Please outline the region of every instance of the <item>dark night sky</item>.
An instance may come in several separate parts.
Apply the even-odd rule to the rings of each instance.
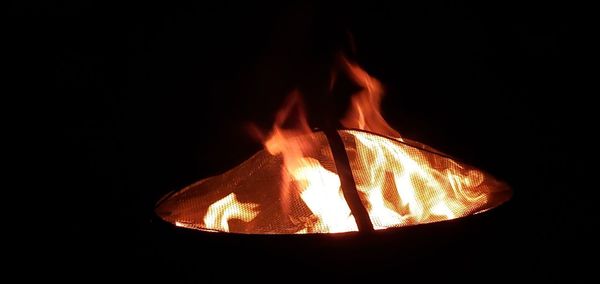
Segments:
[[[121,272],[131,279],[171,277],[175,283],[195,279],[198,274],[209,280],[219,279],[217,271],[226,264],[237,269],[250,252],[273,257],[251,277],[270,281],[267,265],[273,265],[281,271],[293,271],[282,262],[289,261],[300,270],[310,270],[308,252],[325,254],[326,265],[352,279],[356,272],[335,249],[365,240],[344,239],[341,244],[327,245],[336,240],[260,240],[231,237],[221,240],[195,232],[182,232],[159,222],[152,213],[154,204],[162,195],[207,176],[217,174],[244,160],[262,147],[244,129],[249,122],[267,128],[286,94],[296,88],[304,93],[313,127],[324,121],[322,100],[335,56],[341,50],[349,53],[351,40],[356,47],[352,57],[387,87],[382,111],[389,122],[405,136],[430,145],[488,171],[512,185],[516,193],[512,201],[488,219],[464,224],[446,241],[444,230],[406,234],[425,238],[404,255],[400,246],[397,254],[416,259],[399,261],[384,252],[369,254],[386,262],[383,273],[434,265],[425,261],[474,242],[479,248],[469,248],[447,266],[451,278],[477,270],[480,277],[501,270],[500,279],[514,279],[518,273],[533,281],[557,280],[561,274],[565,255],[563,231],[583,232],[576,220],[565,228],[563,212],[576,200],[561,194],[561,190],[574,187],[559,174],[567,172],[575,155],[562,137],[577,137],[573,125],[580,117],[563,115],[577,110],[581,101],[570,95],[574,49],[568,8],[546,2],[486,3],[475,1],[404,3],[330,3],[308,2],[239,4],[229,0],[218,4],[198,0],[196,4],[140,3],[117,6],[100,3],[77,3],[47,4],[32,10],[16,7],[33,14],[51,14],[59,17],[30,17],[13,25],[22,52],[33,55],[24,65],[43,57],[45,68],[21,67],[16,73],[43,77],[38,86],[23,85],[41,96],[43,118],[33,122],[48,130],[47,141],[31,140],[32,145],[52,143],[50,157],[60,174],[52,196],[59,199],[51,212],[53,239],[52,253],[68,256],[62,269],[112,278]],[[330,113],[342,113],[346,99],[343,95]],[[276,251],[290,252],[292,244],[301,250],[294,255],[278,255]],[[335,279],[335,273],[320,269],[319,273]],[[231,255],[206,258],[221,250]],[[409,242],[401,233],[392,236]],[[389,235],[384,243],[394,244]],[[578,208],[579,215],[590,210]],[[188,249],[201,255],[182,252]]]

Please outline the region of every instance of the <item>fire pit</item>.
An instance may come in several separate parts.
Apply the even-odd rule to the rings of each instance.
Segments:
[[[511,192],[508,186],[486,173],[425,145],[402,137],[382,118],[380,106],[383,93],[381,84],[353,62],[343,58],[344,71],[363,89],[352,97],[350,109],[342,120],[340,129],[313,130],[309,126],[303,111],[302,101],[299,92],[292,93],[277,117],[272,131],[267,134],[256,131],[266,147],[238,166],[220,175],[204,179],[179,191],[168,195],[159,201],[156,211],[161,218],[178,226],[206,231],[252,234],[290,234],[364,232],[449,220],[483,212],[501,204],[510,198]],[[288,122],[293,115],[296,123],[291,129]]]

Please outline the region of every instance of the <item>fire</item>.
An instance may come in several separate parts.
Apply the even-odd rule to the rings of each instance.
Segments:
[[[507,186],[481,171],[458,162],[446,155],[419,143],[404,138],[386,122],[380,110],[383,93],[383,85],[356,64],[344,58],[342,62],[345,71],[362,89],[351,97],[350,106],[346,116],[340,121],[345,129],[334,132],[343,144],[342,154],[347,156],[347,166],[332,154],[331,134],[311,130],[304,112],[300,94],[294,91],[277,114],[271,131],[267,134],[256,131],[265,148],[242,164],[224,174],[203,180],[161,201],[157,210],[163,219],[188,228],[225,232],[278,234],[327,233],[358,231],[357,221],[369,220],[374,230],[448,220],[482,212],[501,204],[511,196]],[[349,178],[355,184],[358,201],[346,200],[349,189],[341,187]],[[249,200],[253,202],[239,202],[238,197]],[[356,210],[357,202],[366,210]]]

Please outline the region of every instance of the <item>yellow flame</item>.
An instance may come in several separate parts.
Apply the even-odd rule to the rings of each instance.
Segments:
[[[317,218],[317,222],[312,226],[322,232],[328,232],[333,233],[338,232],[357,231],[358,229],[354,218],[351,214],[350,210],[342,194],[340,180],[337,174],[327,170],[315,159],[311,158],[300,158],[299,163],[301,165],[291,171],[295,181],[301,184],[301,198]]]
[[[417,151],[413,148],[399,143],[393,140],[358,131],[344,131],[356,139],[356,149],[357,153],[354,160],[354,173],[362,178],[357,179],[357,189],[362,192],[368,201],[368,211],[376,229],[410,224],[431,222],[446,219],[451,219],[466,214],[469,209],[484,205],[487,201],[486,191],[473,190],[483,182],[483,174],[475,170],[464,171],[460,165],[448,159],[439,157],[451,166],[442,170],[435,168],[437,156],[426,152]],[[399,207],[384,196],[385,190],[394,190],[399,198]]]
[[[229,220],[238,219],[247,222],[252,221],[257,215],[259,213],[256,209],[259,204],[249,203],[243,203],[238,201],[235,194],[231,193],[225,197],[215,202],[208,207],[208,210],[204,218],[204,225],[209,228],[222,231],[229,232]]]

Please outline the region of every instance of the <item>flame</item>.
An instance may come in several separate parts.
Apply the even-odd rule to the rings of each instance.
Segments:
[[[314,226],[322,231],[331,233],[353,231],[357,231],[358,229],[354,218],[351,214],[350,210],[342,194],[340,186],[340,180],[338,175],[323,168],[317,160],[310,158],[301,158],[301,166],[295,169],[292,174],[295,180],[302,183],[302,189],[301,198],[310,209],[317,217],[317,221]]]
[[[350,107],[345,117],[340,121],[343,126],[347,128],[360,129],[399,139],[401,137],[399,133],[390,126],[388,124],[383,117],[380,110],[381,105],[381,101],[383,97],[383,88],[381,83],[376,79],[372,77],[364,70],[356,64],[351,62],[343,56],[341,61],[347,72],[355,82],[363,89],[352,97]]]
[[[280,189],[280,195],[282,208],[285,213],[290,214],[291,186],[290,174],[301,168],[303,164],[301,159],[304,155],[303,153],[312,149],[311,140],[293,139],[311,133],[303,108],[302,100],[299,91],[294,91],[288,97],[282,108],[277,114],[271,133],[263,143],[267,151],[272,155],[281,155],[283,158],[283,165],[281,172],[283,183]],[[288,121],[292,114],[296,115],[295,125],[290,128],[283,128],[283,125]]]
[[[241,220],[245,222],[249,222],[255,218],[259,212],[255,209],[259,204],[249,203],[243,203],[238,201],[235,194],[231,193],[225,197],[215,202],[209,206],[204,218],[204,225],[208,228],[225,232],[229,232],[229,221],[235,219]]]
[[[314,230],[321,232],[336,232],[357,231],[357,226],[341,191],[339,176],[335,173],[325,169],[317,159],[308,157],[307,153],[312,151],[316,146],[302,106],[302,101],[298,92],[293,92],[288,99],[284,106],[278,113],[271,133],[264,143],[266,150],[272,155],[280,155],[284,158],[281,172],[283,183],[281,187],[281,202],[285,213],[290,214],[290,202],[293,194],[298,194],[312,212],[315,219],[308,227],[296,233],[310,232]],[[291,129],[284,129],[283,125],[290,117],[296,111],[297,125]],[[294,188],[299,192],[292,192]]]

